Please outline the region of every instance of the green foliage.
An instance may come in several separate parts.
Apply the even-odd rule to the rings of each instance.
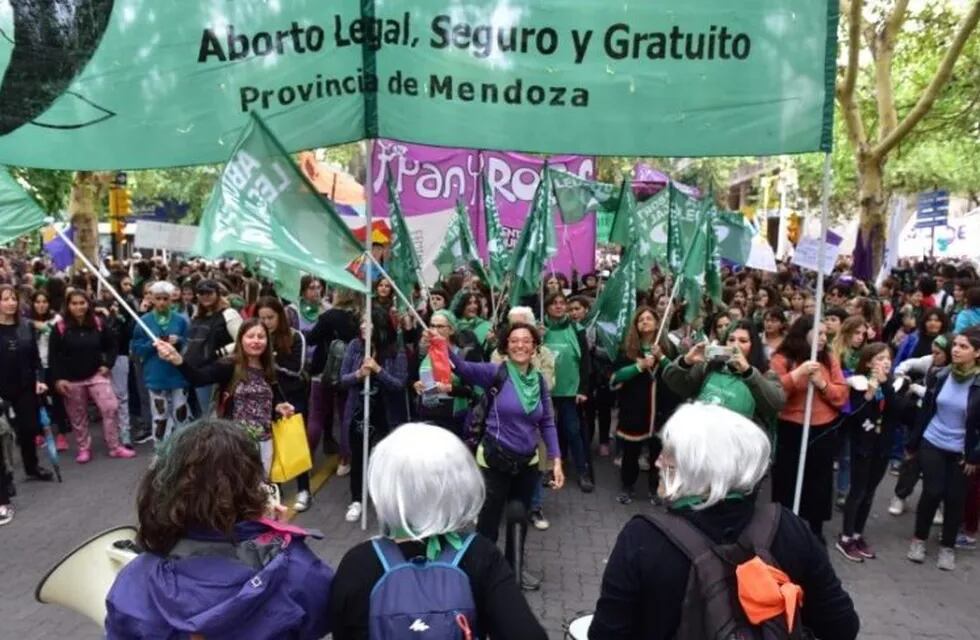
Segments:
[[[45,212],[52,215],[58,215],[66,210],[74,172],[62,170],[51,170],[30,168],[10,167],[11,173],[25,184],[27,189],[34,197]]]

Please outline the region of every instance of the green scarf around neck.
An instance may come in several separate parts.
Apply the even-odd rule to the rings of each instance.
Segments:
[[[161,329],[164,329],[169,326],[170,320],[173,313],[173,309],[168,306],[167,310],[162,313],[158,312],[155,308],[153,311],[153,316],[156,322]]]
[[[969,381],[980,373],[980,365],[974,363],[973,365],[965,366],[961,366],[954,364],[951,367],[951,375],[957,383],[964,383]]]
[[[510,380],[526,414],[531,414],[537,406],[540,401],[540,375],[533,367],[529,367],[527,373],[521,373],[518,367],[507,359],[506,364]]]
[[[844,369],[852,372],[856,370],[860,357],[860,350],[856,349],[846,348],[843,353],[842,364]]]
[[[449,532],[444,534],[430,536],[426,541],[426,559],[431,562],[437,560],[442,550],[442,539],[458,552],[462,548],[464,543],[463,537],[458,532]],[[390,537],[394,539],[416,539],[404,529],[398,528],[392,530]]]
[[[311,302],[304,299],[301,299],[299,303],[299,310],[302,317],[308,322],[314,322],[318,319],[320,312],[320,304]]]

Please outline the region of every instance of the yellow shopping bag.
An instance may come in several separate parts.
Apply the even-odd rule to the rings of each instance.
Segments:
[[[274,451],[270,474],[270,481],[277,483],[285,482],[312,468],[312,459],[308,444],[304,421],[301,414],[297,413],[289,417],[277,420],[272,427],[272,435]]]

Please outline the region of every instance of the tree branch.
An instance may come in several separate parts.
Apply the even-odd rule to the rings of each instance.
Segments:
[[[881,140],[897,127],[898,119],[894,95],[894,81],[892,75],[892,65],[894,57],[895,42],[906,18],[909,0],[897,0],[892,12],[888,15],[882,28],[876,32],[876,48],[875,71],[876,99],[880,125],[877,137]]]
[[[961,21],[952,43],[946,53],[929,84],[914,107],[893,130],[892,130],[870,151],[879,160],[889,153],[919,122],[927,114],[950,78],[953,69],[969,38],[980,20],[980,0],[975,0],[967,13]]]
[[[848,58],[842,81],[838,85],[836,91],[838,101],[841,107],[849,139],[858,154],[866,146],[867,140],[865,129],[854,97],[861,45],[861,17],[863,0],[841,0],[841,7],[847,11],[848,17]]]

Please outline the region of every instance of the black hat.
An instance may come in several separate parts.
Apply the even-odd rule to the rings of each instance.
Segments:
[[[204,279],[197,283],[195,290],[197,294],[208,293],[220,293],[220,286],[214,279]]]

